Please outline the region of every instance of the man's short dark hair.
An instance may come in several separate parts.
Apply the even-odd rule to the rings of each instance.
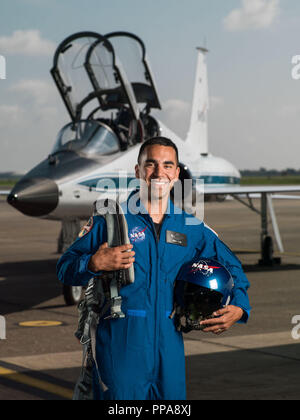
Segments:
[[[140,166],[141,161],[141,157],[146,147],[156,145],[160,145],[168,147],[172,147],[175,150],[177,162],[176,161],[177,165],[179,164],[178,149],[174,142],[168,138],[159,136],[160,137],[154,137],[147,140],[143,143],[142,144],[139,151],[138,159],[138,163]]]

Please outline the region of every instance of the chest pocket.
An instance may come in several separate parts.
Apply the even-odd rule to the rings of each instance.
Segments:
[[[189,241],[189,239],[186,235],[182,236],[178,231],[176,237],[174,231],[174,239],[169,240],[170,234],[168,230],[164,234],[165,237],[160,239],[165,241],[163,245],[164,250],[161,256],[161,268],[165,273],[169,275],[173,272],[176,274],[182,264],[192,258],[194,254],[194,250],[193,241]],[[181,245],[183,242],[186,246]]]

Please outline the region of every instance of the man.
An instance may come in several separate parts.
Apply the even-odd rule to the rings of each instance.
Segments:
[[[95,399],[133,400],[155,399],[176,400],[186,399],[185,381],[185,361],[182,335],[176,330],[173,319],[169,317],[173,308],[173,288],[177,273],[183,264],[193,258],[198,251],[204,257],[214,258],[227,267],[233,276],[235,284],[232,304],[218,311],[217,318],[204,321],[207,325],[204,331],[218,334],[224,332],[236,322],[246,322],[249,316],[250,308],[247,295],[248,281],[242,270],[240,263],[232,253],[204,223],[192,224],[187,222],[192,216],[175,208],[169,197],[171,189],[179,177],[178,152],[174,143],[169,139],[158,137],[149,140],[142,144],[135,170],[136,176],[140,181],[140,191],[136,201],[132,199],[139,193],[133,193],[124,206],[131,244],[110,249],[107,245],[105,220],[100,216],[94,217],[90,226],[62,257],[58,263],[57,273],[60,280],[69,285],[86,285],[90,277],[99,275],[103,272],[127,268],[134,264],[135,274],[135,283],[121,289],[122,303],[122,311],[126,314],[126,318],[100,321],[97,332],[97,360],[102,380],[109,389],[103,393],[95,384]],[[175,232],[181,241],[171,240]]]

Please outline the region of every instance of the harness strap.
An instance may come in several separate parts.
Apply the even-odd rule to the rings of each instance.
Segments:
[[[134,282],[134,268],[128,269],[106,274],[103,278],[92,278],[89,282],[85,294],[84,304],[78,306],[81,313],[79,329],[75,334],[80,340],[83,347],[83,356],[81,373],[76,385],[73,399],[80,400],[85,399],[92,399],[93,364],[95,366],[99,384],[104,393],[108,388],[101,378],[96,356],[96,344],[97,328],[100,320],[107,312],[110,308],[110,315],[105,317],[105,320],[126,317],[121,309],[122,299],[119,293],[121,287]],[[105,217],[107,228],[107,240],[109,248],[130,243],[128,236],[128,229],[126,220],[123,212],[119,204],[110,200],[106,200],[101,207],[101,202],[95,204],[94,215],[101,215]],[[103,215],[100,211],[105,210]]]

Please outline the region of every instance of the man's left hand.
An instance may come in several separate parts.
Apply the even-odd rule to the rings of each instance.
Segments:
[[[208,319],[200,322],[200,325],[207,326],[202,332],[211,332],[215,334],[220,334],[226,331],[234,324],[242,318],[243,314],[243,309],[233,305],[229,305],[213,313],[216,318]]]

